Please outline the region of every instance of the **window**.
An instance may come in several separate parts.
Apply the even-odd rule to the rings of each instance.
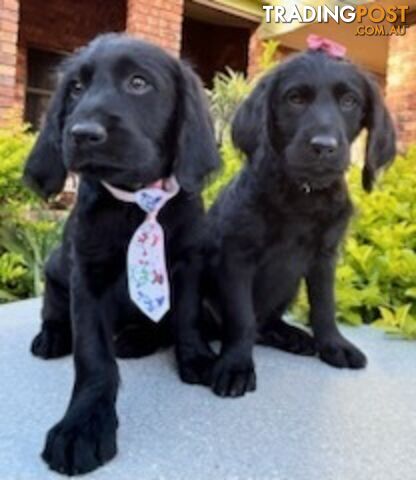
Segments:
[[[39,129],[43,122],[47,107],[56,85],[57,77],[57,68],[66,55],[35,49],[28,49],[27,56],[27,84],[25,106],[25,121],[29,122],[35,130]]]

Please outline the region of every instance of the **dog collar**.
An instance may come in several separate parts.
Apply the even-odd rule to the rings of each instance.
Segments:
[[[306,195],[308,195],[314,192],[321,192],[326,190],[336,183],[339,180],[335,179],[334,181],[327,185],[319,187],[317,186],[313,186],[308,182],[306,181],[295,184],[299,191]]]
[[[310,194],[312,190],[312,189],[309,183],[305,182],[301,184],[300,187],[299,187],[302,192],[306,194]]]
[[[170,287],[166,264],[164,233],[163,229],[157,220],[157,215],[166,203],[179,192],[180,188],[175,177],[172,176],[166,179],[161,179],[145,187],[134,192],[125,191],[102,181],[103,186],[118,200],[130,203],[135,203],[147,214],[145,219],[135,232],[130,241],[127,254],[127,268],[128,286],[130,298],[145,315],[157,323],[170,310]]]

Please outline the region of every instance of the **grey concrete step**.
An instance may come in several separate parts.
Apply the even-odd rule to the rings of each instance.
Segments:
[[[258,391],[241,399],[219,399],[204,387],[184,385],[178,380],[171,351],[138,360],[120,361],[122,386],[118,404],[120,423],[118,435],[119,453],[114,461],[86,477],[92,480],[400,480],[416,480],[416,344],[388,338],[374,329],[364,327],[356,329],[344,328],[345,334],[365,351],[370,364],[364,371],[342,371],[334,369],[314,358],[304,358],[261,347],[255,349],[258,378]],[[71,358],[45,362],[29,355],[29,343],[39,327],[39,300],[33,300],[0,307],[0,480],[45,480],[62,477],[50,472],[39,457],[47,429],[60,419],[67,405],[73,377]]]

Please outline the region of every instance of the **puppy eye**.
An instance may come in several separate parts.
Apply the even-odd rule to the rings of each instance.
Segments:
[[[306,102],[306,98],[301,92],[297,91],[292,91],[294,92],[289,92],[287,99],[290,104],[297,106],[302,106],[307,103]]]
[[[70,95],[74,98],[76,98],[80,96],[83,92],[85,88],[81,81],[79,80],[74,80],[70,85]]]
[[[350,93],[346,93],[341,97],[340,102],[341,108],[344,110],[351,110],[359,103],[354,95]]]
[[[149,84],[144,78],[139,75],[134,75],[128,80],[127,87],[128,91],[134,94],[141,94],[148,90]]]

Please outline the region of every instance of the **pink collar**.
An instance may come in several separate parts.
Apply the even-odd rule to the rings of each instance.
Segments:
[[[171,198],[179,192],[180,188],[175,176],[172,176],[164,179],[160,179],[145,187],[134,192],[128,191],[115,187],[104,181],[101,182],[104,187],[118,200],[130,203],[137,203],[143,208],[141,200],[139,203],[139,197],[141,197],[148,192],[152,193],[153,195],[164,192],[162,196],[164,201],[160,206],[157,201],[158,210]],[[143,209],[148,213],[154,210],[154,208],[151,209],[148,207]]]

